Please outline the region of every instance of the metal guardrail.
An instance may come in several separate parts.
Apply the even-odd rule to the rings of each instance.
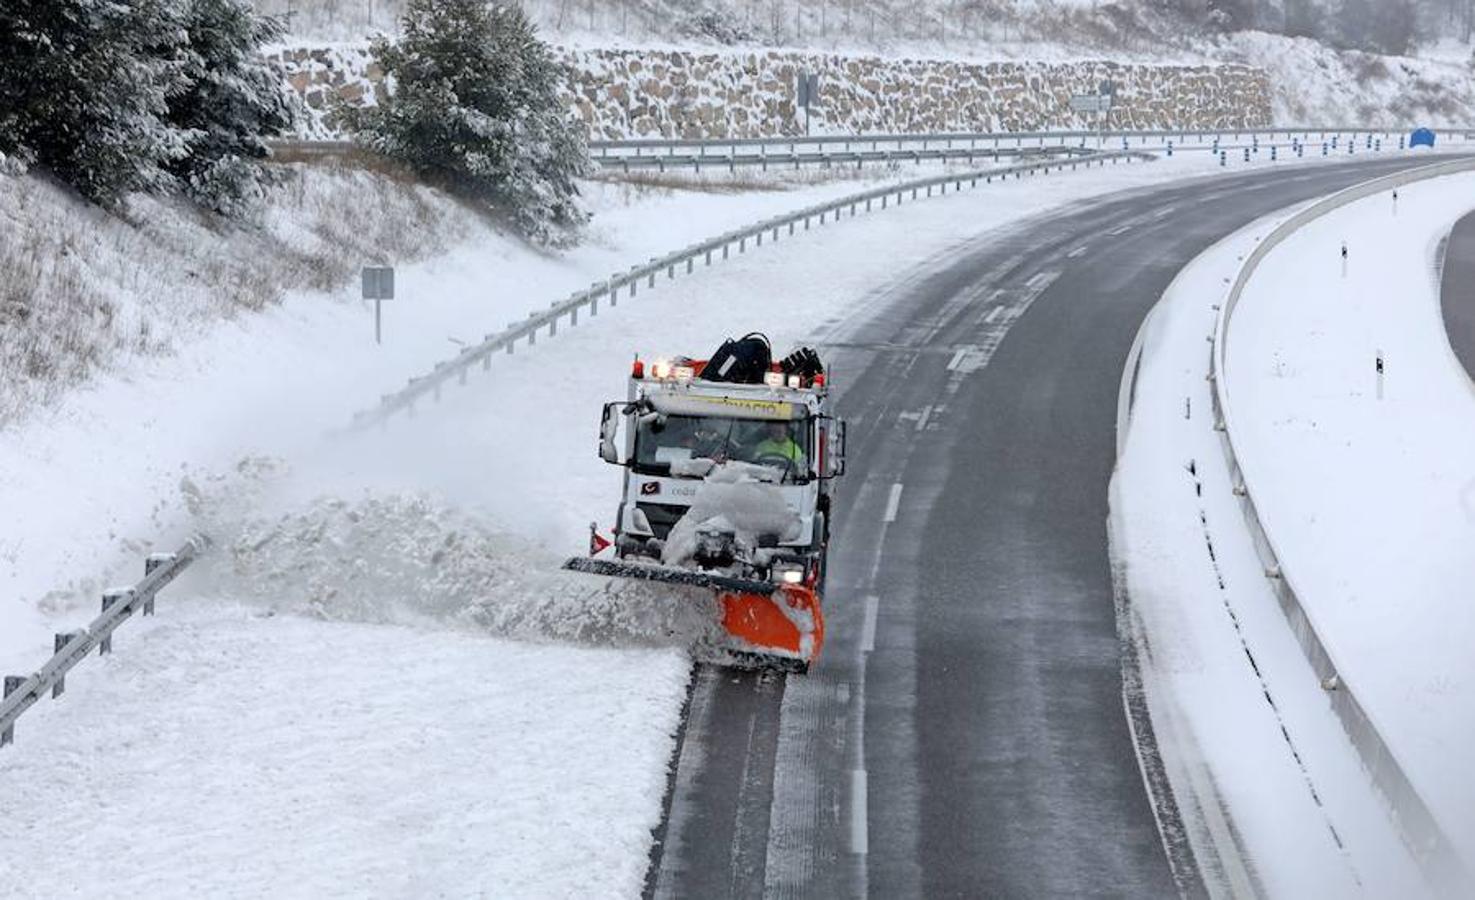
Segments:
[[[1245,260],[1221,310],[1213,338],[1210,373],[1216,428],[1220,433],[1234,492],[1238,497],[1256,549],[1273,590],[1306,657],[1323,685],[1336,685],[1329,692],[1331,704],[1378,790],[1384,795],[1394,813],[1395,824],[1408,847],[1425,867],[1439,893],[1456,896],[1468,891],[1472,883],[1469,870],[1361,704],[1346,675],[1341,672],[1303,603],[1279,551],[1255,504],[1250,482],[1234,449],[1233,407],[1229,402],[1226,369],[1228,327],[1247,284],[1263,260],[1277,246],[1307,224],[1356,201],[1415,182],[1451,174],[1475,171],[1475,158],[1463,158],[1385,176],[1360,184],[1312,204],[1272,230]]]
[[[1396,130],[1298,127],[1294,128],[1127,131],[959,132],[798,136],[722,139],[637,139],[590,141],[590,159],[599,167],[628,173],[638,170],[671,171],[722,167],[734,173],[738,168],[825,167],[874,164],[963,161],[1055,154],[1085,154],[1106,149],[1156,151],[1216,151],[1304,146],[1316,141],[1338,151],[1361,137],[1365,150],[1381,149],[1382,141],[1403,150],[1404,134]],[[289,140],[269,143],[275,153],[305,157],[342,155],[356,150],[352,141],[311,141]],[[1475,131],[1447,129],[1435,131],[1445,139],[1475,140]]]
[[[102,613],[83,629],[57,634],[54,640],[54,655],[36,672],[28,676],[4,676],[3,697],[0,701],[0,748],[12,743],[16,720],[50,691],[54,699],[64,694],[66,675],[96,648],[103,654],[111,652],[113,632],[124,622],[140,611],[144,616],[153,615],[157,594],[187,568],[203,551],[209,542],[203,537],[193,537],[174,553],[149,555],[145,563],[145,577],[133,587],[106,591],[101,598]]]
[[[613,159],[672,156],[683,150],[684,155],[715,156],[719,161],[744,149],[765,151],[770,157],[837,147],[846,153],[867,149],[876,153],[887,147],[898,149],[1012,149],[1088,148],[1091,143],[1110,144],[1116,149],[1164,149],[1169,141],[1182,145],[1242,142],[1258,143],[1263,136],[1268,144],[1278,140],[1322,141],[1346,136],[1388,141],[1407,132],[1397,129],[1300,126],[1287,128],[1135,130],[1100,131],[954,132],[789,136],[757,138],[647,139],[594,140],[589,145],[591,156],[598,162]],[[1464,129],[1435,129],[1436,136],[1468,140],[1475,136],[1475,131]]]
[[[745,253],[749,244],[761,247],[766,237],[776,243],[782,234],[794,235],[800,227],[804,230],[849,216],[902,204],[908,195],[915,201],[923,191],[929,198],[935,190],[945,194],[949,185],[959,192],[964,188],[1056,170],[1063,170],[1151,159],[1151,155],[1137,151],[1102,153],[973,171],[943,174],[880,187],[775,217],[724,234],[629,269],[552,304],[548,310],[532,314],[522,321],[513,323],[501,332],[487,335],[481,343],[463,348],[458,356],[436,365],[428,375],[410,379],[403,389],[383,396],[377,407],[354,414],[350,429],[384,421],[401,410],[413,414],[416,402],[427,395],[438,401],[444,384],[454,376],[463,385],[470,370],[478,364],[485,370],[496,353],[512,353],[518,340],[535,346],[539,332],[546,329],[548,337],[556,336],[561,321],[567,319],[570,327],[577,325],[582,309],[591,317],[598,314],[601,299],[616,307],[622,290],[635,298],[642,283],[652,289],[659,274],[672,281],[680,268],[691,275],[699,258],[709,267],[717,255],[726,260],[734,252]]]
[[[725,168],[734,173],[738,167],[761,169],[784,168],[854,166],[862,169],[867,163],[880,164],[938,162],[962,162],[971,164],[981,159],[998,159],[1064,155],[1087,155],[1096,151],[1071,145],[1015,148],[933,147],[897,147],[873,150],[856,150],[852,149],[803,151],[797,150],[769,152],[766,144],[756,153],[738,153],[735,149],[727,153],[708,152],[708,148],[700,148],[697,153],[640,155],[636,154],[591,154],[591,158],[601,169],[618,170],[628,173],[638,170],[677,171],[689,169],[699,172],[704,168]]]

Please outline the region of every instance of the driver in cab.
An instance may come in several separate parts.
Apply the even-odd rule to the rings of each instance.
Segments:
[[[752,450],[752,462],[761,463],[766,459],[781,458],[791,463],[795,469],[800,471],[804,469],[805,458],[802,448],[790,435],[787,423],[780,421],[771,421],[764,424],[764,437]]]

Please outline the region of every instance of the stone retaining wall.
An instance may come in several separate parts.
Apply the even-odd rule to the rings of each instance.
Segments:
[[[822,89],[809,126],[814,133],[973,131],[1023,131],[1098,127],[1099,116],[1071,112],[1070,95],[1095,92],[1104,80],[1116,83],[1116,101],[1107,125],[1119,129],[1266,127],[1272,121],[1270,81],[1262,69],[1234,64],[1186,66],[1128,65],[1109,62],[1041,63],[966,63],[942,60],[899,60],[779,51],[716,53],[670,50],[557,49],[573,73],[564,97],[595,138],[663,137],[702,138],[783,136],[804,133],[803,112],[795,108],[795,73],[805,70],[819,73]],[[335,95],[351,103],[375,102],[385,94],[383,75],[365,45],[278,48],[269,55],[309,108],[305,137],[335,137],[323,117]]]

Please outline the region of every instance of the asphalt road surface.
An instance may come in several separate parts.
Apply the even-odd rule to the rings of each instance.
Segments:
[[[1406,156],[1359,163],[1295,167],[1130,192],[1017,224],[927,263],[896,261],[912,277],[879,300],[870,319],[827,347],[842,414],[850,419],[849,469],[838,498],[825,607],[829,631],[824,657],[807,676],[756,675],[713,668],[700,669],[680,750],[664,838],[653,859],[648,894],[676,897],[1163,897],[1204,891],[1190,853],[1158,828],[1177,816],[1170,797],[1144,787],[1153,763],[1151,735],[1128,727],[1107,535],[1108,485],[1114,463],[1117,393],[1126,356],[1140,323],[1180,268],[1217,240],[1264,214],[1424,160]],[[1475,259],[1474,237],[1450,248],[1450,260]],[[1475,328],[1475,303],[1465,303],[1463,328]]]
[[[1459,220],[1454,227],[1446,246],[1442,276],[1441,302],[1446,331],[1456,355],[1467,372],[1475,379],[1475,212]]]

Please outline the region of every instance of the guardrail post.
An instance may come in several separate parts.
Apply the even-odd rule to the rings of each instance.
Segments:
[[[27,678],[20,676],[5,676],[3,684],[3,697],[7,698],[21,687]],[[0,731],[0,747],[8,746],[13,743],[13,724]]]
[[[745,253],[746,237],[740,237],[738,245],[739,252],[740,254]]]
[[[63,648],[67,645],[72,637],[72,633],[58,633],[54,635],[54,647],[53,654],[60,653]],[[66,687],[65,682],[65,675],[63,674],[58,676],[53,685],[52,692],[52,698],[56,699],[62,696],[65,692]]]
[[[101,601],[101,608],[104,613],[119,602],[126,600],[131,592],[130,590],[111,590],[103,594]],[[112,648],[112,636],[110,632],[102,638],[99,647],[99,655],[104,655],[110,653]]]
[[[730,244],[724,243],[722,246],[722,257],[725,261],[730,258]]]
[[[712,252],[710,249],[705,252],[705,265],[710,266],[712,262]]]
[[[145,558],[145,577],[147,577],[160,567],[174,562],[177,557],[173,554],[152,554]],[[149,594],[145,599],[143,607],[143,615],[148,616],[154,615],[155,607],[155,594]]]

